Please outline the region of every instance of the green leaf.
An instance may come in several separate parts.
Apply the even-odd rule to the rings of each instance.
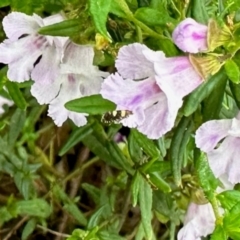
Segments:
[[[224,228],[230,236],[230,232],[238,232],[239,235],[238,235],[240,238],[240,231],[239,233],[240,223],[240,217],[239,219],[240,211],[240,202],[238,202],[238,203],[234,205],[232,209],[226,214],[223,220],[223,224]]]
[[[59,152],[59,156],[62,156],[66,153],[77,144],[83,140],[83,138],[87,136],[93,132],[93,130],[92,125],[95,123],[88,123],[88,124],[79,128],[74,129],[72,133],[70,135],[67,140],[62,147]]]
[[[149,139],[144,135],[135,129],[131,129],[131,133],[133,136],[135,140],[144,151],[147,154],[153,158],[158,158],[160,155],[160,153],[158,149],[155,144],[154,144],[152,140]]]
[[[207,12],[206,5],[205,1],[193,0],[192,0],[191,4],[192,10],[192,16],[197,22],[207,25],[209,17]]]
[[[106,146],[110,153],[113,158],[114,162],[115,160],[119,166],[125,170],[125,171],[131,175],[133,175],[133,170],[129,162],[125,156],[124,157],[123,153],[115,142],[111,141],[111,142],[109,141]]]
[[[36,219],[30,219],[24,227],[23,231],[22,232],[21,239],[23,240],[27,240],[30,235],[32,234],[35,229],[36,225],[37,224]]]
[[[99,1],[93,0],[89,0],[90,2],[90,12],[91,14],[97,30],[98,32],[111,42],[111,38],[107,31],[106,27],[107,17],[110,10],[110,8],[112,0],[97,0]]]
[[[94,186],[87,183],[83,183],[82,186],[83,189],[89,194],[91,198],[97,206],[100,202],[100,198],[101,190],[98,188]]]
[[[132,160],[136,163],[138,163],[142,160],[143,156],[142,150],[140,145],[139,144],[136,140],[132,130],[131,130],[130,134],[128,138],[128,151]]]
[[[239,202],[240,202],[240,192],[236,190],[228,190],[226,191],[225,191],[217,195],[218,200],[221,202],[221,206],[225,209],[229,209],[228,210],[232,209],[233,206]]]
[[[38,30],[38,33],[43,35],[58,36],[71,36],[75,34],[79,33],[80,29],[80,20],[78,19],[69,19],[71,20],[66,20],[61,22],[46,26],[43,27]]]
[[[240,108],[240,84],[236,84],[231,81],[229,81],[229,85],[234,99],[238,108],[239,110]]]
[[[225,240],[227,239],[227,235],[225,231],[224,232],[224,228],[220,225],[217,225],[213,233],[212,234],[210,239],[213,240]]]
[[[10,0],[1,0],[0,4],[0,8],[5,7],[10,5]]]
[[[20,109],[16,109],[16,110],[12,116],[10,122],[10,127],[8,137],[8,141],[9,145],[13,145],[17,139],[24,125],[26,118],[26,112]]]
[[[174,181],[177,186],[181,186],[181,173],[183,158],[183,153],[187,144],[187,142],[190,136],[191,124],[191,119],[189,116],[188,118],[183,116],[176,129],[172,138],[170,149],[170,157]]]
[[[32,199],[34,200],[30,200],[18,201],[17,204],[18,213],[21,214],[38,217],[45,218],[47,218],[51,213],[51,208],[50,206],[45,200],[41,199]]]
[[[226,77],[225,71],[221,70],[220,71],[205,82],[204,82],[196,89],[189,95],[185,98],[183,106],[181,110],[185,116],[189,116],[194,112],[196,111],[200,103],[207,97],[211,94],[216,84],[217,84],[222,81],[225,81]]]
[[[151,8],[145,7],[141,8],[140,8],[135,12],[134,17],[141,21],[147,25],[151,27],[158,26],[165,26],[171,24],[173,25],[176,24],[176,20],[171,18],[168,14],[168,12],[163,10],[162,11]]]
[[[201,152],[200,156],[195,160],[195,165],[196,173],[198,177],[200,184],[206,194],[209,193],[213,193],[217,187],[218,185],[218,181],[215,177],[211,169],[210,169],[206,154],[202,152]]]
[[[141,179],[139,193],[139,202],[141,213],[141,222],[143,226],[145,234],[145,236],[147,240],[151,240],[152,238],[152,234],[153,234],[151,221],[152,217],[152,211],[151,213],[152,207],[152,190],[150,186],[147,182],[143,177],[139,178]]]
[[[216,82],[216,84],[215,84],[211,94],[203,101],[202,112],[203,122],[214,119],[218,119],[219,118],[219,114],[222,107],[222,103],[223,101],[226,88],[227,81],[227,77],[225,76],[226,77],[221,79],[223,80]]]
[[[116,105],[112,102],[106,99],[104,99],[100,94],[98,95],[93,95],[73,100],[66,103],[65,106],[68,110],[81,113],[96,114],[103,114],[109,111],[112,111],[116,109]]]
[[[240,232],[238,231],[233,231],[228,233],[229,237],[233,240],[240,240]]]
[[[171,188],[168,183],[164,180],[158,172],[154,172],[152,173],[148,173],[149,177],[149,181],[160,190],[161,190],[166,193],[171,192]]]
[[[141,178],[142,178],[140,173],[137,170],[133,178],[131,186],[132,200],[133,207],[136,207],[138,199],[140,186],[141,182]]]
[[[109,206],[110,205],[106,204],[102,206],[95,212],[95,213],[91,215],[91,217],[88,222],[87,229],[90,229],[98,225],[104,218],[106,209],[110,208],[109,207]]]
[[[75,204],[71,202],[67,203],[64,204],[64,209],[74,218],[75,218],[76,221],[80,224],[84,226],[87,224],[87,220],[83,213],[82,213],[76,205],[77,204]]]
[[[17,83],[9,81],[7,81],[6,84],[7,89],[9,93],[9,94],[16,105],[17,107],[23,110],[25,110],[27,106],[27,104],[24,98],[22,93],[19,88]]]
[[[240,83],[240,71],[238,66],[233,60],[229,59],[228,59],[225,64],[224,67],[227,75],[232,82],[237,84]]]

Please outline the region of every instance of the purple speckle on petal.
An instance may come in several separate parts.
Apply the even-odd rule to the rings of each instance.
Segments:
[[[206,39],[206,36],[201,34],[201,35],[195,32],[191,34],[193,35],[192,36],[194,40]]]
[[[138,105],[142,100],[142,96],[140,95],[135,96],[131,101],[130,104],[133,105]]]

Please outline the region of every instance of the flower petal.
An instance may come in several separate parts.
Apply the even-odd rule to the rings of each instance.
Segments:
[[[145,113],[146,119],[143,124],[141,124],[138,128],[138,130],[148,136],[148,138],[153,139],[157,139],[164,135],[166,133],[171,130],[174,125],[174,124],[178,111],[182,104],[182,100],[180,99],[168,99],[166,95],[162,93],[158,100],[158,102],[145,110]]]
[[[23,13],[19,12],[13,12],[4,17],[3,22],[3,27],[5,32],[7,36],[11,41],[15,41],[19,39],[22,35],[29,34],[35,34],[38,30],[40,27],[39,23],[43,23],[42,19],[37,15],[35,13],[34,16],[29,16]]]
[[[230,183],[235,184],[240,182],[240,173],[239,175],[240,163],[239,158],[240,150],[239,145],[240,147],[240,140],[239,138],[231,137],[226,137],[225,139],[220,146],[220,147],[211,151],[207,154],[208,156],[209,164],[214,174],[217,178],[224,174],[226,174]]]
[[[178,46],[178,48],[185,52],[194,53],[205,51],[208,49],[207,44],[207,35],[208,27],[205,25],[198,23],[193,19],[189,18],[187,18],[181,22],[174,30],[172,35],[174,43]]]
[[[191,64],[187,57],[175,57],[173,58],[167,58],[163,61],[154,63],[154,67],[157,75],[156,79],[158,84],[163,91],[164,92],[169,94],[169,97],[177,96],[180,98],[182,98],[191,92],[203,82],[201,78],[194,69]]]
[[[65,103],[73,99],[75,99],[81,97],[79,86],[80,86],[79,76],[72,74],[62,76],[66,79],[62,81],[62,85],[58,96],[50,103],[49,107],[48,114],[54,121],[57,126],[61,126],[65,120],[66,122],[67,118],[69,118],[79,127],[85,125],[87,122],[86,118],[87,114],[68,111],[64,106]]]
[[[22,38],[17,41],[13,42],[6,40],[0,45],[0,62],[7,64],[9,64],[8,78],[13,81],[22,82],[30,79],[30,74],[33,68],[36,61],[41,54],[46,45],[46,38],[39,36],[29,36]]]
[[[81,74],[87,77],[88,76],[93,76],[91,77],[100,76],[107,77],[109,74],[105,72],[99,71],[98,67],[94,66],[93,63],[94,54],[94,50],[92,46],[81,45],[73,44],[75,43],[70,43],[66,48],[63,60],[63,64],[61,64],[61,72],[66,74],[68,73]]]
[[[195,139],[197,147],[201,149],[202,151],[207,152],[208,152],[214,149],[219,141],[228,135],[228,131],[230,130],[232,122],[232,120],[211,120],[201,125],[196,132],[196,136]]]
[[[215,217],[211,204],[198,205],[194,203],[190,203],[190,204],[187,211],[184,222],[184,227],[179,231],[178,236],[178,240],[195,240],[201,239],[202,236],[207,236],[207,235],[212,233],[215,227]]]
[[[111,75],[105,79],[102,85],[101,93],[103,97],[112,101],[117,104],[117,110],[128,110],[134,113],[122,121],[124,125],[131,127],[136,126],[142,123],[145,118],[143,113],[144,109],[145,109],[157,102],[160,96],[161,96],[161,92],[160,88],[156,84],[154,78],[149,78],[145,80],[141,81],[125,80],[117,73]]]
[[[60,90],[61,84],[61,78],[59,75],[59,78],[49,83],[35,82],[34,83],[31,87],[31,93],[37,100],[39,104],[46,104],[51,102],[58,94]]]
[[[31,77],[35,82],[40,82],[43,84],[49,84],[55,81],[59,81],[57,79],[60,73],[60,65],[61,53],[58,49],[53,46],[50,46],[45,49],[39,62],[34,68],[32,72]]]
[[[144,45],[138,43],[134,43],[124,47],[120,48],[116,62],[116,67],[119,73],[125,78],[136,79],[140,79],[155,75],[154,74],[154,68],[153,63],[147,60],[143,53],[143,51],[147,51],[150,55],[155,53]],[[164,57],[164,53],[161,52],[161,53]]]

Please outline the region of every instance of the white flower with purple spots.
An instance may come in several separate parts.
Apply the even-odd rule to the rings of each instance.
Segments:
[[[184,52],[195,53],[206,51],[208,49],[207,42],[207,35],[208,27],[205,25],[198,23],[193,19],[189,18],[187,18],[181,22],[177,26],[174,30],[172,36],[174,42],[178,47],[180,49]]]
[[[118,73],[113,74],[106,78],[102,85],[101,93],[103,97],[112,101],[117,105],[117,110],[127,110],[133,113],[126,118],[121,120],[122,124],[129,127],[136,128],[151,139],[157,139],[170,130],[173,126],[179,109],[182,105],[182,98],[192,91],[203,82],[201,77],[196,73],[187,57],[180,57],[166,58],[163,52],[159,51],[156,52],[151,50],[144,45],[137,43],[122,47],[119,52],[116,62],[116,66]]]
[[[212,120],[205,123],[200,126],[196,133],[196,144],[198,148],[207,153],[209,164],[216,178],[223,174],[227,175],[229,181],[233,184],[240,183],[240,172],[239,174],[240,166],[240,162],[239,158],[240,154],[240,113],[236,118],[223,120]]]
[[[41,57],[40,64],[45,65],[49,64],[48,56],[56,55],[56,51],[60,56],[62,53],[64,44],[65,44],[68,38],[64,37],[59,37],[43,36],[38,34],[38,30],[42,27],[48,25],[59,22],[64,20],[60,13],[43,19],[37,15],[29,16],[23,13],[17,12],[12,12],[3,19],[3,27],[6,34],[8,38],[4,42],[0,44],[0,62],[8,65],[9,69],[7,75],[11,81],[22,82],[30,79],[34,66],[38,62]],[[60,60],[59,60],[51,67],[54,69]],[[34,79],[34,73],[33,76]]]

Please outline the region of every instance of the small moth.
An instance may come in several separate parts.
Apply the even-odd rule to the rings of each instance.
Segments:
[[[106,124],[110,124],[115,123],[115,124],[119,123],[122,119],[129,117],[132,113],[131,111],[125,110],[117,110],[110,112],[106,112],[102,117],[101,121]]]

